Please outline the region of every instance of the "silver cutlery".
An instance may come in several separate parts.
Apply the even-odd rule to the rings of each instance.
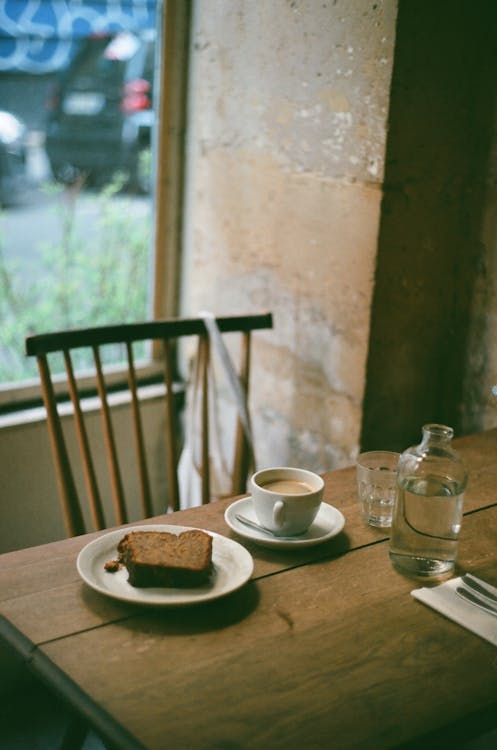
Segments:
[[[497,605],[497,596],[491,591],[487,587],[484,582],[474,576],[470,574],[464,574],[461,579],[464,585],[468,587],[478,594],[488,599],[490,604]]]
[[[258,531],[261,531],[269,535],[275,539],[284,540],[292,540],[296,539],[300,535],[288,536],[281,536],[277,534],[270,529],[240,514],[235,514],[235,518],[241,523],[245,525]]]
[[[463,586],[456,587],[456,592],[460,597],[476,606],[490,614],[497,616],[497,606],[493,606],[485,600],[475,593],[473,593],[467,588]]]

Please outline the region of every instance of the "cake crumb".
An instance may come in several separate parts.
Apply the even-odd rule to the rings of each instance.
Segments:
[[[106,562],[104,565],[105,570],[111,573],[115,573],[116,572],[121,568],[121,564],[119,560],[115,559],[116,560],[111,560]]]

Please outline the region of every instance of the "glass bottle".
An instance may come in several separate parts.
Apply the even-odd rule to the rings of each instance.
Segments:
[[[427,424],[422,429],[423,437],[420,444],[406,450],[399,459],[397,482],[397,499],[394,511],[390,544],[390,558],[394,567],[404,574],[422,578],[445,577],[452,573],[456,561],[457,542],[462,520],[464,491],[467,483],[467,470],[462,460],[452,447],[453,428],[438,424]]]

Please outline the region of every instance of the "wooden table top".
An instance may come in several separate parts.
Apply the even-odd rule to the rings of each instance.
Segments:
[[[421,585],[398,574],[389,563],[387,533],[363,524],[359,515],[353,467],[326,474],[325,500],[341,510],[347,521],[342,533],[325,544],[297,551],[262,548],[243,540],[228,528],[222,516],[230,500],[157,518],[153,522],[202,527],[240,541],[254,555],[254,577],[238,591],[224,598],[192,607],[152,609],[127,604],[98,594],[80,580],[75,565],[77,554],[98,533],[0,555],[0,633],[25,659],[32,670],[69,701],[105,738],[120,748],[230,750],[320,748],[393,748],[497,707],[497,652],[494,646],[413,599],[408,592]],[[470,471],[456,573],[469,570],[497,585],[497,429],[456,441]]]

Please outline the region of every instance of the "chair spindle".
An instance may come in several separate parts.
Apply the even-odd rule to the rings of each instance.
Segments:
[[[149,518],[152,514],[152,505],[150,485],[144,441],[144,437],[137,390],[137,381],[133,354],[132,343],[128,341],[126,345],[128,364],[128,385],[131,397],[133,428],[139,478],[141,503],[144,518]]]
[[[91,516],[95,530],[98,530],[106,528],[105,520],[93,462],[90,449],[89,442],[82,411],[72,362],[69,350],[64,350],[63,353],[68,382],[69,392],[73,406],[77,438],[80,452],[82,459],[83,471],[89,500]]]
[[[38,354],[37,361],[41,380],[42,394],[47,414],[47,421],[52,449],[55,460],[56,476],[63,507],[64,522],[67,534],[71,537],[85,533],[85,526],[71,467],[58,412],[54,390],[52,383],[48,361],[46,354]]]
[[[103,420],[105,444],[110,474],[113,500],[117,523],[122,524],[127,523],[127,516],[124,501],[124,495],[114,435],[107,398],[107,393],[100,356],[98,345],[93,345],[92,349],[95,363],[97,379],[97,388],[101,404],[101,411]]]
[[[177,465],[178,457],[175,450],[177,442],[175,432],[176,428],[175,417],[174,395],[173,382],[173,356],[172,347],[170,339],[163,339],[162,343],[163,351],[164,380],[166,392],[165,391],[166,419],[166,455],[168,478],[169,507],[174,511],[179,510],[180,504],[178,475],[177,472]]]
[[[209,449],[209,399],[208,376],[210,352],[209,341],[207,334],[199,334],[198,351],[198,361],[200,369],[201,395],[201,474],[202,504],[206,504],[210,502],[210,472]]]
[[[255,465],[255,462],[252,450],[247,439],[241,418],[238,416],[236,430],[235,449],[232,479],[232,494],[240,494],[246,491],[245,481],[250,467]],[[242,342],[239,378],[246,405],[248,402],[249,382],[251,343],[251,331],[245,331],[242,336]]]

